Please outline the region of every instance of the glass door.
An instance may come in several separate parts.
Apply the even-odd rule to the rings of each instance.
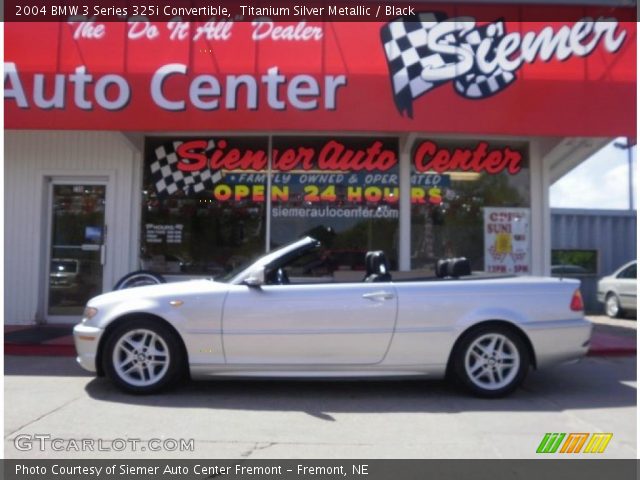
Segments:
[[[92,297],[103,292],[103,270],[105,259],[105,241],[106,237],[105,210],[106,183],[52,183],[51,188],[51,226],[48,288],[47,303],[47,317],[52,321],[50,317],[76,317],[81,315],[85,304]]]

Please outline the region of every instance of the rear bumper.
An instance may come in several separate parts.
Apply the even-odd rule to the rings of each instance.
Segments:
[[[586,355],[589,349],[592,330],[592,323],[584,319],[573,319],[569,320],[562,320],[523,325],[525,331],[531,341],[536,358],[536,364],[539,369],[551,365],[578,360]]]
[[[73,333],[75,346],[77,354],[76,360],[80,366],[86,370],[94,373],[97,371],[96,362],[96,357],[98,346],[103,330],[99,328],[88,326],[83,324],[79,324],[74,327]]]

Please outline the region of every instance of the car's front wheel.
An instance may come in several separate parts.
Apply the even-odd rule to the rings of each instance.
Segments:
[[[454,353],[453,362],[453,368],[455,375],[461,384],[475,395],[491,398],[501,397],[510,393],[522,383],[529,369],[530,361],[528,350],[520,335],[509,328],[502,326],[487,326],[475,329],[465,335],[461,340]]]
[[[166,326],[151,319],[137,319],[122,324],[115,329],[108,338],[105,347],[103,357],[103,367],[106,374],[118,387],[126,392],[143,394],[152,393],[175,384],[184,370],[184,358],[180,344],[174,332]]]
[[[605,303],[605,313],[611,318],[617,318],[622,315],[622,311],[620,307],[620,303],[618,298],[615,293],[610,293],[606,296]]]

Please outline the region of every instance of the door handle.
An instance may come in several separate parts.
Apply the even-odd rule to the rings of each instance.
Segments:
[[[389,300],[395,298],[394,294],[389,292],[379,291],[381,292],[377,292],[367,293],[362,295],[362,298],[372,300]]]

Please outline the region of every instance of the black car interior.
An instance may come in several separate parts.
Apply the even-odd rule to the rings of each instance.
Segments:
[[[317,242],[308,248],[294,252],[281,259],[275,264],[269,265],[266,269],[266,285],[286,285],[291,283],[288,270],[293,263],[302,259],[303,263],[302,273],[308,273],[319,267],[326,269],[326,260],[327,256],[322,254],[321,244]],[[464,276],[470,279],[478,279],[486,277],[481,275],[472,276],[470,261],[464,257],[444,258],[437,261],[435,267],[435,276],[422,278],[399,279],[395,281],[419,281],[454,280]],[[392,282],[389,263],[383,251],[377,250],[366,252],[364,261],[365,269],[365,274],[361,281],[367,283]],[[293,284],[308,283],[305,279],[296,274]],[[332,282],[331,277],[318,283]],[[310,256],[308,263],[305,256]],[[317,258],[311,254],[317,253]]]
[[[366,253],[365,260],[366,273],[363,281],[368,283],[373,282],[391,282],[391,275],[389,272],[389,266],[384,252],[380,251],[371,251]]]
[[[463,256],[458,258],[451,258],[441,259],[437,261],[435,270],[437,278],[458,278],[458,277],[471,275],[471,268],[469,260]]]

